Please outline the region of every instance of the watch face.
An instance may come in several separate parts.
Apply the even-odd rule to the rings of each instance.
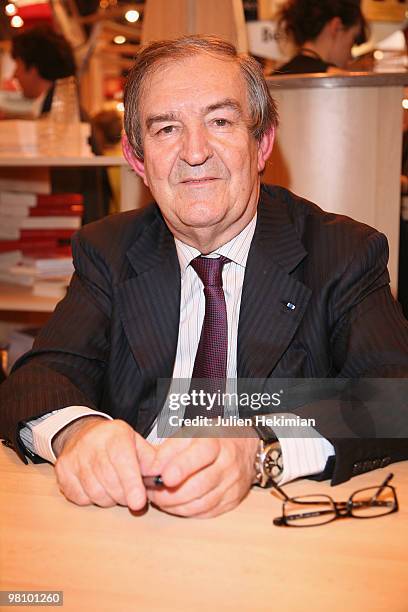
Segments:
[[[267,453],[264,463],[264,469],[267,474],[273,478],[277,478],[281,474],[283,470],[283,465],[282,452],[280,446],[276,448],[271,448]]]

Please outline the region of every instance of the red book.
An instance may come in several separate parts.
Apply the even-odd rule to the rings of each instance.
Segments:
[[[36,206],[62,206],[66,205],[68,206],[83,205],[84,201],[83,195],[78,193],[56,193],[52,194],[38,194],[37,199]]]
[[[72,257],[72,252],[70,246],[36,247],[27,247],[23,246],[20,250],[22,251],[25,257],[42,258],[53,258]]]
[[[31,251],[37,251],[42,250],[47,251],[55,249],[58,247],[58,240],[51,238],[46,239],[31,240],[27,239],[19,240],[0,240],[0,253],[5,252],[16,250],[20,250],[24,252]]]
[[[56,206],[52,207],[48,206],[37,206],[29,209],[28,216],[82,216],[83,212],[83,205],[60,206]]]
[[[0,194],[0,204],[10,206],[22,206],[26,207],[43,206],[62,206],[83,205],[84,202],[82,194],[76,193],[65,193],[43,194],[27,192],[7,191],[2,191]]]
[[[20,238],[23,240],[34,240],[44,238],[49,238],[57,240],[70,240],[76,230],[70,229],[24,229],[20,231]]]

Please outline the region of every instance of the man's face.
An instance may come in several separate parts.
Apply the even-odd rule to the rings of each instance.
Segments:
[[[197,235],[208,236],[213,248],[229,240],[246,226],[255,213],[259,191],[259,172],[263,170],[274,137],[270,134],[263,145],[255,140],[248,129],[249,117],[246,83],[238,66],[233,63],[208,54],[199,54],[184,60],[166,63],[150,76],[145,84],[140,111],[144,160],[135,167],[150,189],[159,206],[168,225],[175,236],[193,245]]]
[[[29,99],[33,99],[39,96],[42,92],[40,88],[40,79],[37,68],[33,66],[29,67],[18,57],[15,61],[14,79],[15,77],[19,83],[24,96]]]

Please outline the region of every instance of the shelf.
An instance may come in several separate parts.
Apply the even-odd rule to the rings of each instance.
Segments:
[[[0,311],[38,312],[52,312],[61,298],[43,297],[33,296],[29,287],[0,283]]]
[[[0,156],[0,167],[75,167],[79,167],[84,166],[89,167],[102,166],[100,167],[113,166],[128,166],[127,162],[123,157],[109,156],[74,157],[31,157],[27,156],[11,157]]]

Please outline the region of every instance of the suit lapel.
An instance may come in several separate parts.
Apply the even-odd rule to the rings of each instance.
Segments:
[[[286,206],[279,196],[262,189],[258,213],[257,225],[247,261],[241,304],[238,338],[237,370],[239,378],[264,378],[269,376],[291,341],[302,319],[311,295],[311,290],[290,275],[307,254],[290,220]]]
[[[180,303],[180,269],[173,237],[159,214],[153,223],[146,228],[127,254],[129,260],[137,275],[118,286],[118,300],[120,305],[122,322],[134,357],[147,383],[155,384],[158,378],[171,378],[175,359],[178,335]]]

